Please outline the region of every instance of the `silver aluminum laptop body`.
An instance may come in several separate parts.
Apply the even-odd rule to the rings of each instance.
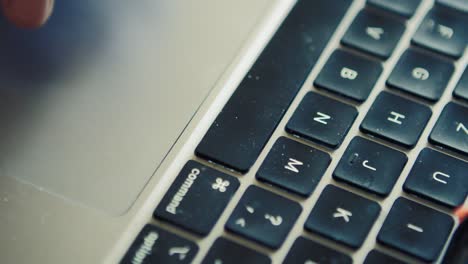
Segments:
[[[58,0],[51,21],[39,31],[18,30],[1,20],[0,65],[2,108],[1,121],[3,125],[0,145],[0,263],[118,263],[143,226],[152,222],[153,211],[186,161],[195,158],[193,151],[223,106],[294,4],[295,0],[181,1],[159,0],[125,1]],[[255,172],[273,144],[271,139],[250,173],[239,178],[242,186],[208,237],[201,239],[165,223],[157,223],[166,229],[197,242],[201,250],[193,262],[200,263],[213,242],[223,231],[223,225],[247,186],[255,181]],[[323,66],[357,13],[365,4],[365,0],[355,0],[279,127],[283,127]],[[409,44],[411,36],[434,1],[427,0],[419,7],[415,16],[408,22],[406,34],[392,57],[384,64],[384,72],[368,101],[361,106],[357,124],[361,121],[397,60]],[[360,263],[374,246],[378,228],[386,217],[381,214],[361,249],[352,251],[315,236],[314,239],[351,255],[356,263]],[[276,264],[284,259],[295,238],[304,231],[301,225],[296,225],[280,250],[270,251],[247,241],[248,246],[269,255]],[[299,202],[306,210],[298,220],[303,222],[326,184],[332,181],[329,169],[312,196]],[[332,154],[334,167],[346,148],[342,147]],[[407,153],[413,160],[426,143]],[[392,203],[384,200],[381,204],[383,213],[389,211]],[[446,95],[433,110],[438,111],[449,99]],[[392,252],[403,260],[414,261],[401,253]],[[284,130],[277,129],[272,138],[284,135]],[[405,179],[400,179],[394,188],[400,189]],[[358,133],[359,127],[354,125],[349,134]],[[456,76],[460,76],[463,69],[457,64]],[[466,53],[459,64],[467,63]],[[392,192],[390,201],[401,192]],[[426,130],[422,136],[427,138],[430,131]],[[449,85],[452,89],[456,84],[454,79]],[[351,138],[347,137],[343,145],[347,145]],[[437,122],[433,117],[429,126]],[[407,165],[404,175],[411,169]]]
[[[45,27],[35,32],[14,29],[3,20],[1,24],[2,38],[1,51],[4,61],[0,71],[4,91],[12,104],[2,122],[9,124],[2,143],[0,187],[0,263],[85,263],[118,262],[134,235],[151,214],[153,206],[160,197],[178,169],[177,160],[183,155],[187,155],[187,143],[202,135],[201,120],[209,124],[210,114],[206,115],[212,104],[218,96],[226,98],[233,88],[226,87],[226,80],[242,59],[244,64],[250,63],[267,36],[255,37],[259,27],[269,18],[268,27],[272,30],[281,16],[271,17],[272,12],[285,13],[289,3],[263,0],[249,1],[87,1],[57,1],[53,16]]]

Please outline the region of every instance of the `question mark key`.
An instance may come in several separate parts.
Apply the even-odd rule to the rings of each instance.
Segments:
[[[246,191],[230,217],[225,227],[229,231],[273,249],[278,249],[282,244],[296,221],[302,210],[302,208],[299,204],[284,197],[273,193],[259,187],[254,186],[250,186]]]

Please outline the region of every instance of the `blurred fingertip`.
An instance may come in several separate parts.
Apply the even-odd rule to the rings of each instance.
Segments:
[[[15,24],[16,26],[24,28],[36,28],[44,24],[50,16],[53,10],[54,0],[1,0],[3,11],[8,20]]]

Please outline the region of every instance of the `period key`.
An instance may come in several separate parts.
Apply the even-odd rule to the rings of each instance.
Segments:
[[[194,161],[189,161],[184,167],[164,197],[154,213],[155,217],[163,220],[200,235],[207,235],[215,224],[219,217],[239,186],[239,182],[235,177],[225,174]]]
[[[239,256],[242,256],[242,264],[270,264],[271,262],[270,258],[262,254],[235,242],[222,237],[219,237],[214,243],[207,254],[201,264],[235,264],[239,263]]]
[[[333,263],[348,264],[352,264],[352,259],[348,255],[327,247],[304,237],[299,237],[295,241],[283,263],[284,264],[291,264],[302,263],[306,264],[323,263]]]

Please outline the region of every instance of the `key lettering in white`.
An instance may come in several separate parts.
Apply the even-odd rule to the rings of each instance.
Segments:
[[[190,251],[190,247],[186,246],[182,247],[176,247],[170,248],[168,253],[169,253],[170,256],[176,256],[180,261],[185,259],[187,255]]]
[[[144,263],[145,258],[152,253],[152,249],[159,237],[158,233],[154,232],[149,232],[145,237],[142,244],[135,254],[132,260],[132,264],[139,264]]]
[[[195,168],[191,170],[191,171],[187,176],[186,180],[184,182],[180,187],[176,194],[173,197],[171,201],[166,207],[166,212],[176,215],[177,211],[177,209],[187,193],[189,192],[191,187],[196,180],[199,174],[201,173],[199,169]]]
[[[408,222],[407,227],[410,229],[419,233],[423,233],[424,232],[423,228],[420,227],[412,224],[410,222],[409,224]]]
[[[217,178],[213,184],[212,183],[212,188],[213,190],[217,190],[222,193],[226,191],[228,186],[230,185],[230,182],[221,178]]]
[[[395,124],[402,125],[402,121],[399,119],[405,119],[405,115],[403,115],[399,113],[392,111],[390,114],[392,115],[386,119],[389,121],[395,123]]]
[[[340,76],[344,79],[355,80],[358,76],[358,72],[352,69],[345,67],[341,69]]]
[[[364,167],[368,169],[373,171],[377,171],[377,170],[376,168],[371,166],[370,164],[369,166],[369,162],[370,161],[366,160],[362,162],[363,167]]]
[[[280,216],[274,216],[267,214],[264,215],[265,219],[266,219],[274,226],[280,226],[282,224],[283,220],[284,219]]]
[[[384,34],[384,30],[382,28],[374,27],[367,27],[366,29],[366,33],[371,37],[376,40],[380,40],[382,35]]]
[[[333,215],[334,218],[343,218],[344,221],[348,223],[349,221],[350,223],[350,218],[352,215],[352,213],[351,212],[346,210],[342,208],[337,208],[335,213]]]
[[[446,39],[450,39],[452,38],[454,34],[454,30],[451,28],[447,26],[439,24],[437,28],[438,31],[441,36]]]
[[[457,127],[456,131],[458,132],[463,131],[467,136],[468,134],[468,129],[464,124],[460,122]]]
[[[450,179],[450,175],[440,172],[435,172],[433,175],[433,179],[443,184],[447,184],[447,181],[442,179],[442,177],[444,177],[448,179],[449,177]]]
[[[240,218],[236,220],[235,224],[242,227],[243,229],[246,225],[246,222],[244,218]]]
[[[302,166],[303,164],[304,163],[300,161],[292,158],[289,158],[288,164],[285,166],[284,167],[284,168],[293,172],[298,173],[299,171],[299,169],[295,166]]]
[[[327,125],[328,123],[329,122],[325,121],[331,119],[331,116],[328,115],[321,112],[317,112],[317,116],[315,118],[314,116],[314,121]]]
[[[430,75],[429,71],[424,68],[418,67],[417,67],[413,69],[412,74],[413,78],[424,81],[428,79],[430,76]]]

